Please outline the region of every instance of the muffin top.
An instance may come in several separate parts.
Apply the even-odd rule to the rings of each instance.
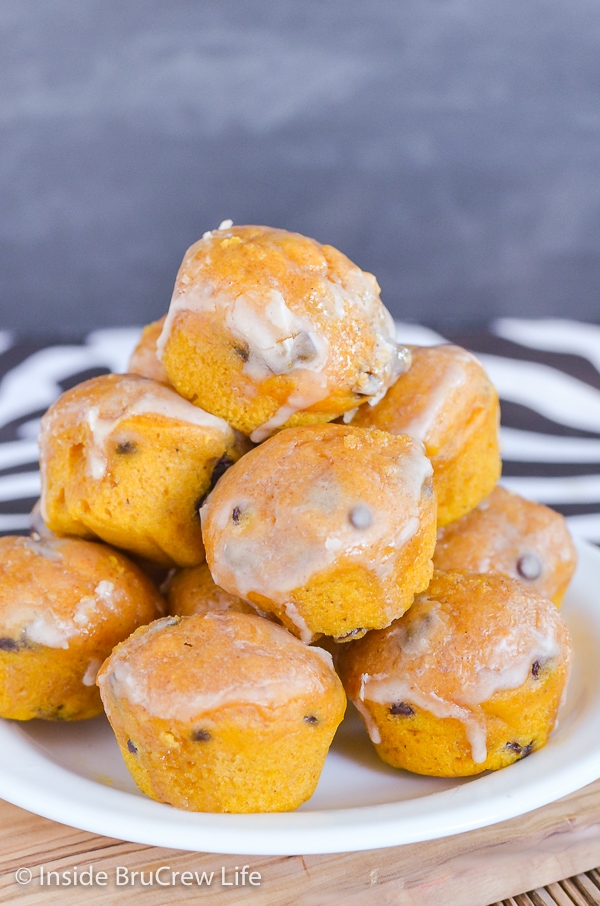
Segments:
[[[22,537],[2,537],[0,541],[0,639],[0,647],[17,650],[20,646],[40,645],[45,647],[66,649],[95,642],[108,636],[115,643],[131,632],[133,627],[149,622],[164,612],[164,602],[148,578],[119,552],[102,544],[71,538],[48,537],[41,540]]]
[[[319,705],[324,697],[333,692],[337,699],[344,698],[341,684],[334,671],[330,655],[322,649],[305,646],[282,627],[256,616],[232,612],[220,613],[213,612],[186,617],[166,617],[142,628],[116,648],[99,673],[98,683],[105,698],[103,686],[110,683],[111,692],[155,717],[189,723],[205,715],[219,716],[225,709],[250,708],[258,714],[284,709],[305,711],[312,703]]]
[[[379,400],[409,362],[405,348],[396,344],[394,322],[380,300],[378,284],[372,275],[363,271],[337,250],[300,234],[262,226],[231,226],[225,223],[219,229],[208,232],[187,251],[178,274],[169,312],[156,348],[160,360],[174,328],[191,312],[204,323],[224,328],[243,363],[244,395],[251,400],[259,384],[278,374],[291,377],[293,389],[283,407],[251,437],[255,442],[264,439],[298,410],[305,410],[340,391],[355,395],[356,403]],[[211,328],[202,331],[203,342],[210,342]],[[177,385],[176,373],[165,363],[171,379]]]
[[[435,519],[435,500],[431,486],[432,467],[420,443],[407,436],[395,437],[384,432],[334,424],[286,429],[246,455],[224,475],[200,511],[208,562],[216,582],[243,599],[253,591],[285,604],[288,593],[307,584],[314,576],[336,564],[361,564],[383,579],[391,574],[403,546],[417,533],[423,520]]]
[[[94,378],[76,386],[62,395],[50,408],[43,418],[40,440],[42,473],[44,477],[44,465],[53,441],[64,432],[73,432],[73,443],[84,443],[87,460],[87,472],[92,479],[101,480],[107,472],[110,440],[110,452],[127,453],[135,442],[135,430],[130,422],[147,417],[164,421],[170,420],[196,426],[223,438],[224,443],[233,443],[235,433],[226,422],[193,405],[164,384],[136,375],[109,374]],[[44,496],[42,496],[42,515],[44,515]]]
[[[368,427],[376,427],[394,434],[409,434],[425,444],[427,455],[441,461],[452,459],[460,450],[478,423],[478,417],[496,402],[497,395],[480,362],[473,354],[458,346],[444,344],[431,347],[409,347],[411,354],[411,365],[408,371],[400,377],[381,402],[372,408],[361,406],[352,424]]]
[[[479,506],[458,520],[439,529],[433,564],[440,570],[462,569],[480,573],[499,572],[517,579],[544,597],[551,598],[569,582],[576,563],[576,551],[563,516],[546,506],[529,501],[499,486]]]
[[[350,644],[340,655],[340,668],[349,696],[364,714],[361,703],[368,701],[399,707],[407,705],[422,708],[440,718],[456,718],[464,723],[476,763],[485,761],[485,718],[479,707],[498,693],[518,689],[530,678],[539,679],[547,669],[560,661],[568,669],[573,655],[567,627],[555,606],[510,578],[498,575],[480,575],[456,571],[445,573],[437,571],[427,591],[417,596],[408,612],[386,629],[373,631],[363,639]],[[372,741],[379,742],[377,728],[371,725]]]

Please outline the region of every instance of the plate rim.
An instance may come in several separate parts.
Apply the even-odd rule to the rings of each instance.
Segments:
[[[35,814],[82,830],[145,845],[219,854],[270,856],[325,854],[361,851],[434,840],[485,827],[525,814],[559,799],[600,778],[600,684],[596,694],[571,721],[584,745],[569,769],[562,765],[568,738],[539,750],[535,757],[511,765],[509,769],[482,775],[466,783],[411,799],[364,806],[248,815],[187,812],[104,784],[81,775],[53,760],[27,733],[21,723],[0,718],[0,797]],[[600,573],[600,548],[578,538],[579,569],[590,567]],[[595,628],[600,636],[600,607]],[[71,787],[71,797],[65,800],[64,789]],[[540,770],[544,764],[551,766],[550,773]],[[51,786],[45,785],[50,772]]]

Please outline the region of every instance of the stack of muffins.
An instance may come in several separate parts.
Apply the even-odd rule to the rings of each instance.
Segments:
[[[395,767],[438,776],[463,776],[506,766],[545,744],[554,724],[571,665],[572,648],[558,607],[575,567],[575,552],[562,516],[499,488],[498,397],[475,356],[453,345],[422,348],[397,345],[393,321],[381,302],[377,282],[335,249],[295,233],[226,221],[187,250],[166,317],[145,329],[126,374],[97,377],[66,392],[43,417],[41,439],[42,498],[32,537],[0,540],[0,715],[12,719],[78,720],[106,712],[130,772],[141,790],[157,800],[195,811],[249,812],[293,810],[312,795],[349,695],[382,759]]]

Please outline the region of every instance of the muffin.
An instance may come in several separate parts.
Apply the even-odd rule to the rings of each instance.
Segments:
[[[0,717],[20,720],[38,718],[70,721],[93,717],[103,712],[95,681],[98,669],[114,647],[138,627],[154,620],[164,612],[164,602],[150,581],[123,555],[107,546],[77,539],[2,537],[0,541]]]
[[[157,353],[172,384],[182,396],[220,417],[258,443],[280,428],[329,421],[365,402],[376,403],[410,362],[405,348],[396,345],[394,321],[381,302],[377,282],[337,250],[296,233],[260,226],[233,226],[225,221],[218,230],[209,231],[187,251],[180,268],[165,325],[157,344]]]
[[[374,427],[396,434],[406,433],[422,441],[433,466],[439,525],[444,525],[455,520],[472,509],[493,490],[500,476],[501,468],[498,431],[499,425],[499,405],[497,393],[477,358],[459,346],[442,345],[431,347],[410,347],[412,363],[408,371],[400,377],[382,400],[374,407],[360,407],[352,423],[362,427]]]
[[[336,664],[348,695],[361,714],[380,757],[390,765],[421,774],[446,777],[465,776],[503,767],[544,746],[554,725],[570,669],[572,650],[567,628],[555,605],[511,579],[500,575],[481,575],[458,572],[436,572],[428,590],[417,598],[407,614],[386,629],[370,633],[364,638],[343,648]]]
[[[286,429],[249,453],[225,474],[201,510],[207,561],[216,584],[277,618],[307,643],[320,633],[342,640],[362,636],[368,629],[385,627],[409,607],[415,594],[427,587],[431,574],[436,532],[436,506],[431,484],[431,464],[414,438],[335,424]]]
[[[512,577],[559,606],[575,570],[577,554],[564,517],[548,507],[525,499],[499,486],[472,511],[457,521],[440,528],[434,558],[434,567],[445,571],[457,569],[481,573],[498,572]]]
[[[116,648],[99,673],[98,680],[104,705],[128,768],[141,790],[152,798],[183,809],[212,812],[269,812],[295,809],[314,793],[331,740],[345,712],[345,695],[327,653],[302,644],[281,627],[249,614],[229,612],[164,618],[140,630]]]
[[[170,383],[163,366],[157,356],[156,347],[158,339],[163,329],[166,316],[144,327],[140,339],[129,360],[127,371],[168,385]]]
[[[165,591],[168,604],[168,612],[174,616],[185,616],[212,611],[233,611],[258,615],[257,609],[247,602],[230,594],[215,584],[206,563],[177,571],[167,581]]]
[[[198,509],[209,490],[225,469],[240,456],[241,446],[232,429],[222,420],[199,409],[162,384],[134,375],[106,375],[85,382],[64,393],[43,417],[40,442],[42,487],[41,508],[44,521],[54,533],[100,539],[151,561],[167,566],[194,566],[205,560]]]

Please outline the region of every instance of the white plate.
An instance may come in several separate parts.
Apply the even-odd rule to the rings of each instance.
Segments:
[[[578,570],[562,609],[574,641],[575,661],[567,698],[560,715],[560,724],[544,749],[504,770],[461,781],[422,777],[388,767],[378,759],[355,714],[346,719],[339,730],[314,797],[294,813],[254,815],[226,815],[184,812],[149,800],[138,791],[124,766],[110,727],[104,718],[70,725],[35,721],[25,724],[0,720],[0,797],[31,811],[74,827],[134,842],[187,850],[252,855],[284,855],[354,851],[422,841],[452,835],[512,818],[565,796],[600,777],[600,550],[580,541]]]

